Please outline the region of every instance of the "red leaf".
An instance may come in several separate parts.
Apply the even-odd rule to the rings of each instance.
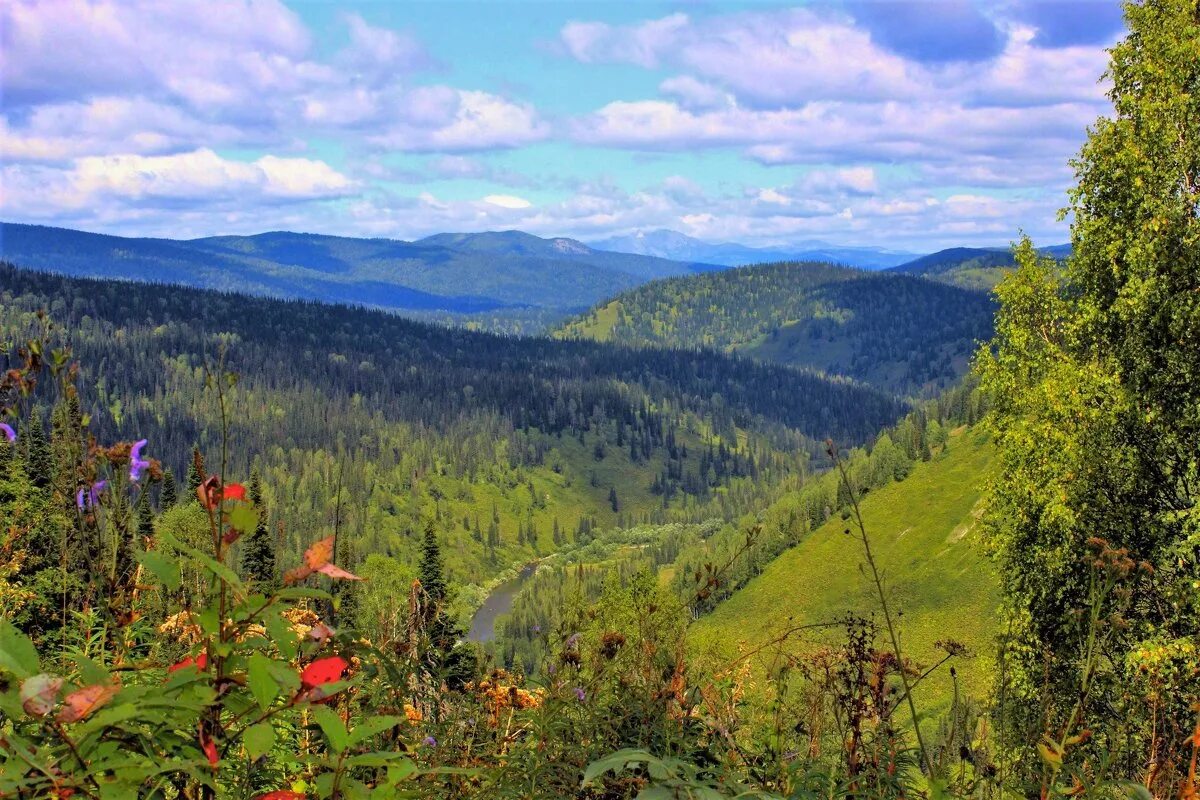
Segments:
[[[344,659],[337,656],[332,656],[312,662],[304,669],[301,675],[302,685],[306,688],[312,688],[340,680],[343,674],[350,664]]]
[[[327,563],[317,568],[316,571],[328,576],[333,579],[360,580],[364,579],[347,571],[331,563]]]
[[[221,496],[221,483],[219,477],[215,476],[210,476],[199,485],[196,489],[197,497],[203,507],[209,510],[213,510],[219,505]]]
[[[219,764],[219,755],[216,745],[208,735],[202,726],[199,732],[199,743],[212,769],[216,770]]]
[[[277,790],[256,796],[253,800],[305,800],[306,796],[304,794],[288,790]]]
[[[98,684],[82,688],[67,695],[63,700],[63,707],[55,717],[60,723],[71,723],[81,720],[97,709],[108,703],[116,694],[120,688],[119,684],[115,682],[111,684]]]
[[[201,671],[206,669],[208,660],[206,652],[202,652],[198,658],[190,656],[167,668],[168,674],[172,673],[184,668],[194,666]]]
[[[238,500],[245,501],[247,498],[245,487],[238,483],[231,483],[224,486],[222,492],[223,498],[227,500]]]

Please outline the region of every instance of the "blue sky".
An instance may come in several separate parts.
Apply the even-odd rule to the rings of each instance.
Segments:
[[[183,237],[280,229],[411,239],[437,232],[512,228],[590,240],[641,229],[670,228],[707,240],[767,245],[812,240],[924,250],[959,244],[1004,244],[1024,230],[1046,244],[1067,239],[1066,223],[1055,220],[1072,177],[1066,161],[1078,150],[1088,124],[1109,111],[1101,80],[1108,47],[1122,34],[1119,5],[1112,2],[920,2],[726,3],[712,2],[413,2],[407,3],[17,2],[0,6],[0,218],[121,234]]]

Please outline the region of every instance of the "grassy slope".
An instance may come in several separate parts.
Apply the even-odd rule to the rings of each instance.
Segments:
[[[877,559],[883,565],[895,608],[903,612],[901,628],[906,655],[928,665],[939,655],[934,642],[945,637],[961,641],[978,655],[957,663],[965,691],[979,697],[987,691],[994,661],[992,639],[996,631],[997,584],[991,569],[976,547],[975,517],[991,459],[991,444],[977,431],[956,432],[947,449],[931,462],[918,465],[906,480],[875,491],[863,500],[864,517]],[[780,556],[765,572],[690,629],[693,648],[707,658],[728,659],[743,645],[752,647],[769,639],[793,618],[795,624],[828,620],[852,610],[866,615],[879,607],[872,584],[858,569],[862,559],[859,539],[842,534],[848,524],[837,516],[796,547]],[[944,707],[952,688],[945,669],[929,678],[918,696],[930,712]]]

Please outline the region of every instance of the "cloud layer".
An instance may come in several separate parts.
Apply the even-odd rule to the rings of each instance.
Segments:
[[[570,19],[571,5],[549,7],[563,14],[554,42],[493,37],[492,50],[468,57],[495,67],[483,74],[444,42],[366,19],[371,9],[338,11],[332,24],[318,24],[275,0],[157,3],[18,0],[1,6],[0,213],[4,219],[70,225],[129,234],[205,234],[281,227],[406,238],[439,231],[518,227],[547,235],[602,236],[639,228],[668,227],[706,238],[767,244],[802,238],[929,249],[956,242],[1007,242],[1019,228],[1060,241],[1067,234],[1054,217],[1071,177],[1065,162],[1080,147],[1086,126],[1108,109],[1100,77],[1120,22],[1115,3],[851,2],[736,12],[706,9],[645,18],[629,5],[620,20]],[[517,56],[541,49],[536,68]]]

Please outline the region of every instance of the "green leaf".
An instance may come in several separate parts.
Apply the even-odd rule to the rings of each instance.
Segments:
[[[229,513],[229,523],[236,530],[244,534],[254,530],[257,524],[258,518],[256,510],[250,505],[243,503],[236,503]]]
[[[325,706],[315,706],[312,712],[315,720],[324,734],[331,751],[339,755],[345,751],[349,744],[349,735],[341,718],[337,713]]]
[[[247,684],[261,710],[265,712],[275,700],[279,693],[280,687],[271,670],[271,660],[259,652],[253,652],[249,658],[247,668]]]
[[[172,591],[177,590],[181,584],[181,575],[178,561],[170,558],[157,551],[147,551],[138,554],[138,560],[157,577],[167,590]]]
[[[273,660],[269,662],[269,668],[277,684],[290,694],[296,692],[301,686],[300,676],[290,664],[283,662]]]
[[[108,670],[98,662],[84,655],[76,655],[74,659],[78,670],[81,685],[88,685],[111,682],[112,678]]]
[[[6,619],[0,618],[0,668],[13,673],[21,680],[41,672],[39,659],[35,648],[31,640],[19,631]]]
[[[223,580],[230,586],[240,593],[245,591],[241,580],[233,570],[226,565],[219,562],[207,554],[197,549],[184,544],[175,539],[168,534],[160,534],[158,538],[163,543],[172,547],[196,560],[210,572]]]
[[[270,722],[262,722],[248,728],[243,737],[243,742],[247,753],[251,759],[257,759],[271,750],[275,741],[275,732]]]
[[[583,778],[583,785],[586,786],[602,774],[611,771],[617,774],[632,765],[654,761],[658,760],[644,751],[633,749],[623,749],[591,763],[585,770]]]
[[[286,659],[291,660],[297,656],[297,634],[291,629],[290,625],[281,615],[278,609],[273,609],[264,615],[264,624],[280,654]]]
[[[349,745],[354,746],[360,744],[368,739],[392,728],[404,722],[405,718],[397,716],[379,716],[366,719],[355,727],[349,738]]]

